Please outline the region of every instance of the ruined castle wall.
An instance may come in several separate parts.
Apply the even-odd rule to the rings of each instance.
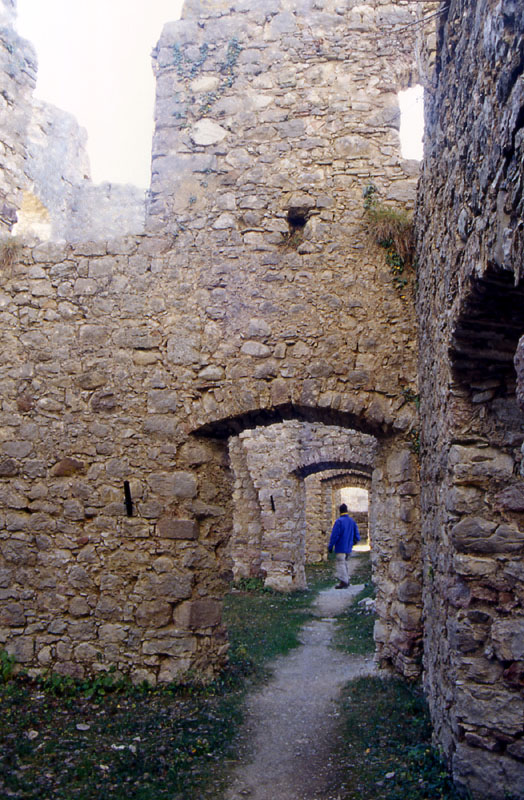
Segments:
[[[22,202],[22,191],[26,186],[25,169],[26,147],[26,137],[32,111],[31,100],[36,80],[36,58],[34,50],[31,45],[17,34],[12,26],[15,18],[15,4],[9,0],[0,0],[0,72],[2,76],[2,86],[0,101],[0,234],[8,234],[16,220],[16,210]]]
[[[479,798],[521,797],[524,783],[523,700],[524,653],[522,643],[524,592],[524,514],[521,445],[524,433],[524,417],[516,402],[513,356],[524,327],[522,319],[523,228],[522,213],[524,86],[523,76],[524,12],[518,3],[486,0],[453,0],[441,16],[434,88],[430,94],[427,116],[426,151],[418,215],[419,251],[420,372],[422,431],[422,511],[425,554],[425,678],[437,739],[450,761],[456,779],[468,785]]]
[[[22,241],[64,240],[69,241],[108,239],[144,232],[145,192],[136,187],[113,184],[94,185],[90,178],[90,170],[86,147],[87,135],[72,115],[33,97],[37,72],[37,59],[32,45],[20,37],[15,30],[16,16],[16,0],[0,0],[0,72],[2,76],[2,92],[0,105],[0,234],[14,233]]]
[[[145,205],[145,192],[137,187],[110,183],[93,184],[87,150],[87,134],[72,115],[40,100],[33,99],[31,119],[26,136],[26,151],[25,170],[27,181],[14,232],[21,239],[64,240],[69,242],[107,240],[125,235],[140,234],[144,229]]]
[[[338,508],[341,502],[340,496],[341,488],[349,486],[361,486],[370,487],[371,477],[349,472],[342,476],[340,469],[328,470],[306,477],[306,563],[315,563],[327,559],[327,549],[330,533],[334,522],[338,514]],[[353,512],[352,516],[356,519],[363,538],[367,538],[368,520],[368,514],[357,516]]]
[[[151,200],[148,235],[115,241],[40,246],[25,250],[2,284],[0,330],[3,340],[0,516],[1,640],[30,669],[50,667],[79,676],[114,664],[140,679],[171,680],[190,666],[208,675],[223,662],[227,646],[220,620],[221,597],[231,576],[228,548],[233,522],[233,481],[227,451],[228,438],[261,425],[291,419],[345,427],[375,436],[380,445],[373,491],[384,588],[378,606],[384,616],[378,644],[388,660],[411,674],[416,664],[417,638],[403,609],[413,606],[421,570],[413,543],[419,521],[408,505],[415,503],[416,469],[409,446],[417,421],[417,408],[408,398],[417,391],[413,275],[402,295],[396,288],[382,252],[371,247],[363,226],[362,189],[373,179],[383,198],[411,203],[416,179],[414,167],[399,156],[397,90],[417,75],[412,31],[421,3],[371,3],[350,9],[331,2],[281,2],[254,9],[251,3],[201,5],[198,20],[187,5],[185,20],[166,26],[155,58],[158,83]],[[128,480],[134,507],[127,517],[123,483]],[[300,493],[303,480],[297,474],[290,491]]]

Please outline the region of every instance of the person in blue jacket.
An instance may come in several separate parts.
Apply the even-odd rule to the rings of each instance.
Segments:
[[[350,555],[354,544],[360,541],[360,537],[358,527],[355,521],[348,513],[348,509],[346,504],[341,504],[339,508],[340,516],[335,522],[333,526],[328,547],[329,554],[334,549],[336,556],[335,574],[339,581],[335,588],[340,589],[347,588],[349,584],[349,576],[346,562]]]

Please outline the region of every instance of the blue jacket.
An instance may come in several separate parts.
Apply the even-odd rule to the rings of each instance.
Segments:
[[[351,553],[353,545],[360,541],[360,537],[357,524],[347,513],[343,513],[336,521],[333,526],[328,548],[329,553],[334,547],[335,553]]]

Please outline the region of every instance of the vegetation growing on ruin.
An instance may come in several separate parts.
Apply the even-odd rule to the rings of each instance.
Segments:
[[[206,797],[219,798],[224,787],[225,770],[242,717],[242,699],[251,683],[266,676],[266,661],[298,644],[298,631],[309,615],[308,609],[318,589],[332,582],[332,564],[311,568],[310,590],[285,595],[265,588],[255,578],[241,584],[227,601],[225,614],[232,640],[230,666],[214,683],[202,685],[191,675],[178,684],[157,688],[135,687],[112,671],[89,681],[51,674],[35,681],[23,675],[12,678],[13,658],[0,650],[0,666],[3,683],[0,687],[0,796],[28,800],[51,797],[55,800],[98,800],[104,796],[116,800],[202,800]]]
[[[310,608],[312,601],[320,589],[332,584],[333,580],[333,569],[331,563],[309,566],[308,571],[308,590],[290,593],[282,593],[263,587],[263,582],[255,578],[245,579],[239,582],[225,601],[224,616],[228,628],[231,648],[230,657],[232,663],[245,665],[246,659],[253,674],[260,675],[264,673],[266,663],[278,655],[284,654],[299,644],[298,635],[301,627],[311,616]]]
[[[364,584],[364,587],[356,597],[351,606],[338,617],[334,643],[338,649],[358,655],[365,655],[372,654],[375,649],[373,634],[375,615],[359,602],[365,599],[374,597],[375,591],[371,577],[371,562],[368,552],[352,558],[359,558],[358,565],[351,578],[351,584]]]
[[[258,579],[241,580],[227,599],[225,613],[231,641],[230,667],[212,684],[202,685],[192,676],[178,684],[159,688],[135,687],[115,673],[106,673],[93,680],[78,681],[53,674],[36,681],[22,675],[12,679],[12,659],[5,653],[0,658],[4,682],[0,687],[2,723],[0,731],[0,795],[21,800],[35,800],[50,796],[57,800],[97,800],[105,796],[115,800],[201,800],[224,797],[228,765],[233,762],[246,689],[267,676],[267,660],[298,645],[298,631],[309,615],[317,590],[333,584],[332,561],[308,568],[309,590],[284,595],[263,587]],[[365,678],[351,682],[346,688],[340,716],[339,748],[333,755],[333,790],[341,800],[424,800],[456,800],[459,796],[430,741],[431,729],[425,702],[418,686],[407,685],[401,679]],[[364,596],[372,592],[369,555],[361,556],[352,581],[365,584]],[[346,649],[358,653],[359,642],[352,641]]]
[[[228,43],[225,56],[221,62],[214,66],[212,72],[218,72],[220,79],[217,88],[204,94],[198,108],[198,112],[200,116],[207,114],[213,105],[222,97],[226,90],[232,86],[234,82],[236,68],[242,47],[235,36]],[[176,42],[172,47],[172,62],[179,77],[187,83],[195,78],[203,68],[210,55],[208,43],[202,44],[199,49],[199,56],[195,59],[190,57]],[[184,117],[180,111],[175,114],[179,118]]]
[[[9,271],[17,261],[22,249],[21,243],[15,238],[3,240],[0,244],[0,265],[3,272]]]
[[[362,677],[351,682],[345,689],[342,710],[341,737],[332,763],[337,765],[333,778],[333,786],[341,800],[443,800],[455,800],[468,798],[455,787],[438,753],[431,745],[431,726],[427,706],[419,684],[409,684],[399,678]]]
[[[412,265],[414,249],[412,216],[404,209],[391,206],[380,201],[377,196],[378,190],[373,182],[367,184],[363,191],[366,232],[372,241],[384,250],[386,262],[390,269],[394,285],[402,292],[406,287],[408,280],[405,275],[405,270]]]

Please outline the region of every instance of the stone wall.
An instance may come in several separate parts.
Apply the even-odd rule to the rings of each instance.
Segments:
[[[435,83],[428,102],[426,148],[417,225],[419,233],[419,311],[421,322],[422,509],[425,565],[425,681],[438,741],[450,762],[456,779],[470,787],[478,798],[524,797],[523,699],[524,655],[522,644],[524,592],[524,512],[521,444],[524,436],[524,417],[516,402],[513,357],[523,329],[523,237],[522,212],[524,89],[524,9],[510,0],[453,0],[441,13]]]
[[[420,627],[415,610],[420,601],[416,458],[410,448],[417,427],[416,342],[412,275],[399,293],[381,250],[371,245],[365,231],[362,192],[372,179],[383,198],[410,206],[417,170],[399,157],[397,91],[418,77],[415,44],[420,3],[387,4],[379,0],[347,8],[333,2],[273,0],[262,9],[243,2],[187,4],[184,20],[165,27],[156,55],[158,86],[150,213],[146,236],[26,248],[2,281],[0,331],[3,340],[2,385],[0,552],[0,642],[31,670],[47,668],[81,676],[114,665],[138,679],[169,681],[190,667],[209,675],[223,663],[228,646],[220,619],[221,598],[232,576],[228,546],[233,528],[233,479],[229,464],[228,439],[259,427],[292,420],[349,429],[377,439],[370,520],[376,535],[380,625],[377,634],[379,656],[411,676],[419,669]],[[302,463],[290,479],[299,497],[306,475],[334,464]],[[128,483],[133,506],[124,504],[124,482]],[[287,575],[300,576],[302,558]]]
[[[253,430],[246,430],[230,442],[230,455],[235,481],[235,495],[234,534],[231,541],[234,574],[240,576],[258,574],[264,577],[266,585],[282,590],[305,588],[304,566],[314,552],[322,558],[326,547],[321,528],[308,529],[308,504],[312,524],[311,499],[304,478],[314,471],[323,475],[327,465],[352,465],[371,473],[376,445],[373,437],[322,424],[289,422]]]
[[[330,533],[335,520],[338,515],[338,507],[341,501],[337,504],[335,499],[340,493],[339,486],[348,486],[355,482],[359,485],[370,487],[370,476],[363,473],[347,472],[342,478],[340,470],[327,470],[307,476],[305,480],[306,490],[306,563],[316,563],[327,559],[327,549]],[[367,513],[364,520],[359,520],[359,530],[362,523],[365,523],[365,534],[367,538]]]
[[[94,185],[90,178],[90,168],[86,150],[87,135],[71,115],[33,97],[37,71],[36,55],[33,46],[16,34],[16,0],[0,0],[0,71],[2,75],[2,94],[0,101],[0,234],[7,235],[12,232],[23,241],[65,240],[69,241],[110,239],[144,232],[145,192],[136,187],[113,184]]]
[[[16,221],[16,211],[22,201],[22,192],[26,185],[25,168],[27,130],[30,122],[32,111],[31,99],[36,80],[36,58],[34,50],[28,42],[19,37],[12,26],[15,18],[15,4],[9,0],[0,0],[0,72],[2,76],[2,89],[0,100],[0,234],[8,234]]]
[[[87,134],[72,115],[42,101],[33,98],[31,120],[27,131],[25,169],[27,181],[14,232],[21,239],[60,240],[72,242],[89,240],[93,241],[116,238],[123,235],[139,234],[143,232],[145,219],[145,191],[133,186],[108,183],[99,185],[93,184],[87,150]]]

